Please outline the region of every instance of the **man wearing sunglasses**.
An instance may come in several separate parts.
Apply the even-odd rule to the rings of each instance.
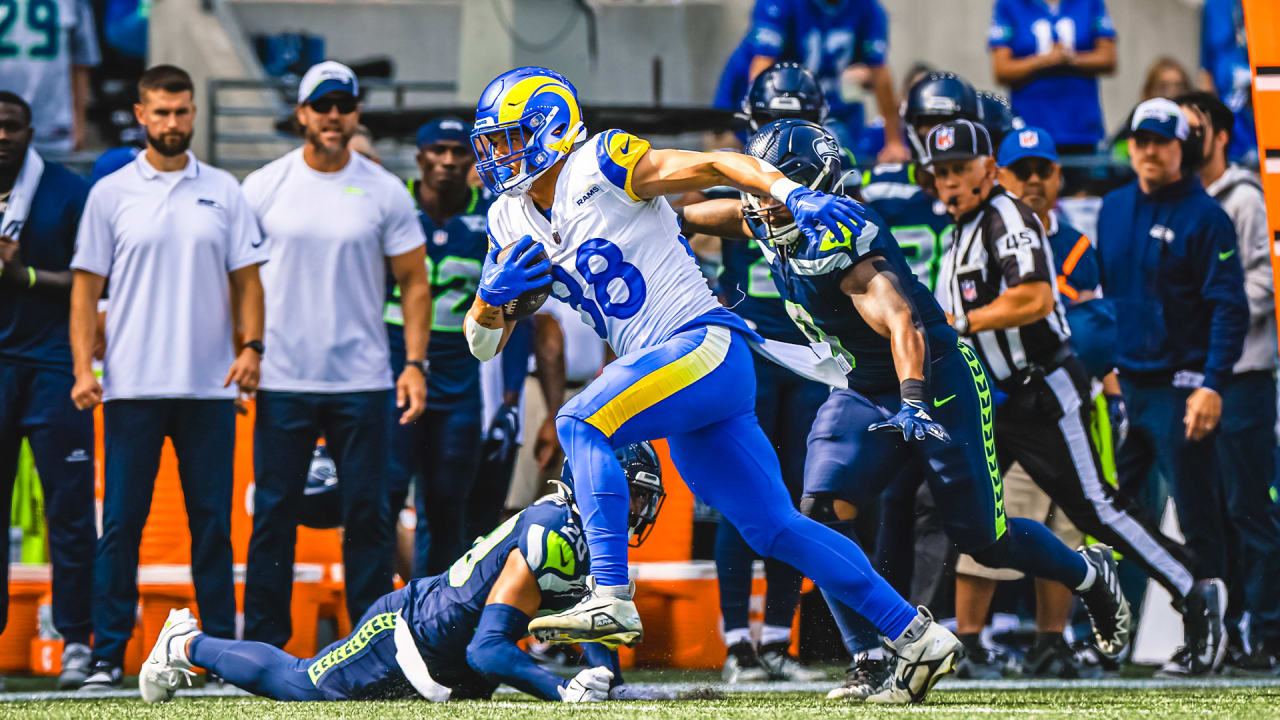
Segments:
[[[430,290],[426,274],[425,237],[410,195],[395,176],[347,147],[359,123],[357,80],[350,68],[326,61],[310,68],[300,83],[296,116],[306,135],[303,146],[248,176],[242,188],[271,252],[263,277],[267,311],[264,355],[255,426],[254,526],[249,548],[245,594],[245,638],[282,647],[291,635],[289,610],[299,505],[316,441],[322,435],[342,481],[346,603],[353,625],[381,595],[390,591],[393,528],[387,478],[394,402],[402,425],[414,420],[425,410]],[[404,368],[393,385],[388,334],[383,314],[389,272],[400,289],[404,343]]]

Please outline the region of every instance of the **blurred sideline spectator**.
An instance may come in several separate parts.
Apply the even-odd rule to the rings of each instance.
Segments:
[[[78,411],[71,400],[73,375],[67,323],[76,235],[89,184],[60,164],[44,160],[31,145],[33,133],[30,106],[16,94],[0,90],[0,338],[0,500],[7,520],[23,437],[28,439],[44,497],[53,574],[53,625],[66,642],[58,688],[77,688],[89,673],[94,550],[96,539],[94,504],[94,430],[92,413]],[[9,533],[2,534],[0,550],[5,587],[8,583]],[[0,633],[8,623],[8,591],[0,601]]]
[[[1202,89],[1213,90],[1235,115],[1229,150],[1230,159],[1257,166],[1258,150],[1251,89],[1251,72],[1241,0],[1205,0],[1202,12],[1201,48],[1200,59]]]
[[[83,689],[96,690],[119,687],[125,650],[136,624],[138,550],[166,435],[174,444],[191,531],[192,575],[201,618],[215,636],[234,637],[236,612],[230,534],[236,395],[257,389],[264,310],[257,266],[268,258],[255,221],[232,175],[198,161],[188,149],[194,125],[193,83],[185,71],[163,65],[151,68],[140,78],[136,117],[147,133],[147,150],[130,165],[96,184],[89,194],[76,242],[70,323],[75,382],[71,395],[77,407],[86,411],[104,401],[104,487],[102,529],[95,564],[94,663]],[[108,313],[103,379],[100,385],[91,365],[98,319],[97,302],[109,280],[114,311]],[[239,327],[247,340],[236,357],[233,352],[233,307],[239,307]]]
[[[408,183],[423,233],[429,240],[426,246],[426,269],[431,287],[431,341],[428,346],[427,403],[425,412],[415,421],[393,428],[389,477],[390,506],[394,515],[403,507],[411,484],[416,482],[413,495],[416,518],[413,578],[440,574],[471,545],[465,508],[471,495],[479,464],[482,419],[478,360],[470,353],[462,333],[465,314],[473,300],[488,247],[485,217],[490,204],[479,189],[468,186],[467,177],[476,160],[470,145],[470,123],[450,116],[422,124],[417,133],[417,161],[421,177]],[[403,310],[398,286],[389,278],[385,312],[393,376],[402,373],[406,352]]]
[[[73,151],[83,148],[87,127],[86,112],[89,100],[89,72],[101,59],[90,0],[26,0],[24,12],[20,12],[18,3],[8,3],[3,43],[8,50],[0,54],[0,87],[16,92],[31,105],[35,122],[35,148],[42,153]]]
[[[255,464],[254,518],[245,583],[245,638],[283,647],[291,635],[290,609],[299,504],[318,437],[323,436],[342,484],[344,573],[347,610],[353,625],[392,584],[393,528],[386,481],[393,403],[402,410],[400,423],[412,422],[424,407],[429,289],[425,271],[424,237],[410,198],[397,178],[346,147],[359,121],[355,73],[340,63],[325,62],[310,68],[299,87],[296,117],[305,131],[305,144],[247,177],[243,189],[271,251],[263,276],[268,311],[265,342],[272,353],[265,355],[254,430]],[[388,265],[400,288],[404,312],[406,357],[404,371],[393,385],[383,309]]]
[[[1173,99],[1186,93],[1191,90],[1191,79],[1185,68],[1177,60],[1165,55],[1154,60],[1147,71],[1142,93],[1142,100],[1157,98]]]
[[[380,165],[382,164],[379,154],[374,146],[374,136],[367,126],[361,124],[357,126],[348,143],[348,149],[361,155],[373,162]]]
[[[1227,160],[1235,119],[1229,107],[1210,93],[1198,92],[1178,98],[1192,128],[1204,133],[1204,154],[1199,176],[1209,195],[1223,207],[1235,227],[1249,310],[1249,324],[1241,355],[1222,391],[1223,421],[1216,443],[1226,484],[1228,535],[1234,537],[1233,570],[1229,619],[1237,629],[1232,656],[1245,669],[1270,670],[1280,658],[1280,598],[1280,568],[1273,559],[1280,554],[1280,528],[1268,506],[1273,502],[1269,495],[1275,473],[1276,373],[1278,354],[1274,290],[1266,207],[1260,180],[1254,172]],[[1238,622],[1244,609],[1249,610],[1251,638],[1238,637]],[[1254,648],[1252,655],[1242,658],[1245,647]]]
[[[829,108],[829,123],[843,147],[858,148],[866,123],[862,103],[848,103],[843,96],[844,73],[857,63],[870,69],[869,83],[879,112],[884,121],[884,145],[877,155],[880,162],[905,162],[911,158],[903,139],[893,89],[893,80],[886,63],[888,51],[888,19],[878,0],[757,0],[752,15],[752,26],[744,43],[751,55],[747,76],[748,82],[779,60],[799,62],[815,75],[827,96]]]
[[[1222,411],[1222,396],[1248,327],[1248,313],[1235,233],[1229,218],[1205,192],[1193,173],[1201,157],[1197,136],[1192,136],[1183,112],[1170,100],[1159,98],[1142,102],[1134,112],[1128,144],[1135,180],[1104,197],[1099,219],[1097,245],[1102,289],[1117,311],[1117,365],[1131,429],[1116,458],[1120,491],[1145,503],[1150,515],[1159,516],[1164,506],[1164,492],[1146,485],[1153,468],[1159,468],[1175,501],[1181,530],[1198,566],[1197,577],[1228,578],[1229,542],[1223,527],[1232,494],[1222,490],[1235,479],[1221,477],[1215,442]],[[1218,659],[1187,645],[1160,669],[1161,675],[1179,677],[1215,672]],[[1209,609],[1208,618],[1221,617],[1227,599],[1225,589]]]
[[[996,81],[1011,88],[1011,100],[1014,111],[1029,125],[1045,128],[1056,141],[1059,154],[1092,154],[1105,134],[1097,77],[1114,73],[1116,66],[1115,30],[1103,0],[1058,0],[1051,2],[1036,0],[995,0],[989,39],[993,71]]]

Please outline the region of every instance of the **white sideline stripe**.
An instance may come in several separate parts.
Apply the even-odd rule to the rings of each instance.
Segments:
[[[1026,679],[972,680],[945,679],[931,692],[936,693],[954,690],[988,690],[999,691],[1076,689],[1080,690],[1103,689],[1154,690],[1181,688],[1280,688],[1280,678],[1219,678],[1185,679],[1131,679],[1109,678],[1089,680]],[[658,689],[676,692],[685,692],[707,688],[731,694],[740,693],[745,694],[775,692],[825,692],[837,685],[838,679],[823,682],[784,682],[729,685],[720,683],[635,683],[636,689]],[[0,693],[0,703],[58,700],[130,699],[139,697],[138,690],[112,690],[87,693],[72,691],[59,691],[12,693]],[[219,689],[185,689],[177,691],[176,695],[189,698],[210,697],[251,698],[251,694],[233,687]],[[498,695],[516,694],[517,690],[502,685],[497,691]],[[636,701],[627,701],[627,707],[636,707]]]

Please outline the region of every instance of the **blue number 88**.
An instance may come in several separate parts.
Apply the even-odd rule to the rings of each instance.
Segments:
[[[570,274],[558,266],[553,267],[552,275],[556,282],[565,286],[568,296],[562,299],[588,317],[593,328],[602,339],[607,337],[604,316],[625,320],[637,314],[644,303],[647,293],[642,274],[634,265],[625,261],[622,252],[617,246],[602,238],[592,238],[581,245],[575,257],[575,268],[591,288],[594,299],[586,297],[584,290]],[[626,298],[620,301],[616,301],[608,287],[615,281],[620,281],[626,289]]]

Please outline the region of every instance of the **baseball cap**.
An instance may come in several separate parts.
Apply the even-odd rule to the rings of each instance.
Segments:
[[[335,61],[324,61],[309,68],[300,82],[298,94],[298,105],[309,103],[331,92],[345,92],[357,98],[359,94],[358,82],[355,74],[349,67]]]
[[[1189,126],[1184,114],[1176,103],[1164,98],[1153,98],[1138,105],[1134,112],[1130,126],[1131,132],[1146,131],[1158,134],[1168,139],[1186,140],[1189,134]]]
[[[464,120],[454,117],[443,117],[425,123],[417,130],[417,147],[421,148],[442,141],[455,141],[465,145],[469,143],[472,126]]]
[[[989,133],[981,125],[962,119],[941,123],[930,131],[924,143],[924,155],[922,164],[926,166],[943,161],[993,155]]]
[[[1021,130],[1010,133],[1001,144],[997,161],[999,166],[1008,167],[1022,159],[1032,157],[1046,159],[1057,164],[1059,158],[1056,149],[1054,141],[1047,131],[1037,127],[1027,127]]]

